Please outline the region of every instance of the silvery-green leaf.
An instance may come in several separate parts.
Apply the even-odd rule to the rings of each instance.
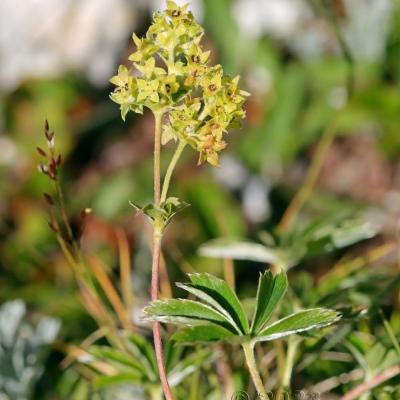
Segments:
[[[149,316],[148,320],[156,320],[167,323],[193,325],[203,322],[210,322],[219,325],[229,327],[231,326],[225,316],[212,308],[202,303],[190,300],[180,299],[169,299],[164,301],[155,301],[145,308],[144,312]]]
[[[58,334],[61,327],[61,323],[59,320],[49,317],[42,317],[38,323],[36,327],[36,334],[40,339],[40,344],[51,344],[56,338]]]
[[[203,244],[199,249],[199,254],[207,257],[228,259],[243,260],[274,264],[275,263],[280,263],[280,259],[275,249],[269,248],[261,244],[242,241],[237,241],[225,239],[216,239]]]
[[[339,227],[332,232],[332,241],[336,248],[341,248],[349,246],[358,242],[364,240],[372,238],[377,235],[377,229],[369,222],[363,221],[359,221],[349,220],[351,221],[346,221]]]
[[[341,317],[340,313],[332,310],[320,308],[311,309],[298,312],[281,319],[261,331],[254,339],[256,341],[269,341],[279,339],[290,335],[307,331],[312,329],[325,327],[332,324],[340,319]]]
[[[245,334],[245,335],[249,333],[249,326],[246,315],[240,302],[236,294],[228,284],[223,280],[206,273],[199,274],[188,274],[193,287],[202,291],[212,297],[223,309],[227,311],[240,329],[241,333]]]
[[[375,236],[378,231],[370,222],[367,222],[359,218],[351,218],[343,219],[343,218],[335,221],[324,219],[318,220],[311,223],[304,229],[298,232],[293,239],[296,242],[302,242],[308,246],[308,253],[318,253],[319,250],[330,251],[349,246],[363,240],[369,239]]]
[[[240,329],[237,324],[227,310],[217,301],[213,297],[202,290],[191,284],[177,283],[176,285],[180,288],[189,292],[205,302],[225,316],[235,330],[239,333],[241,333]]]
[[[277,305],[284,295],[287,289],[288,284],[287,280],[286,273],[282,272],[274,276],[270,270],[260,276],[258,286],[256,304],[251,330],[253,334],[256,334],[262,330],[271,317],[273,312]]]
[[[17,331],[19,327],[22,322],[26,312],[26,308],[25,303],[21,300],[16,300],[7,302],[1,306],[0,311],[0,342],[7,346],[11,346],[16,337]]]
[[[3,304],[0,309],[0,395],[7,399],[27,399],[32,397],[32,390],[36,383],[43,373],[45,360],[50,350],[50,345],[55,339],[58,333],[60,326],[59,320],[53,318],[42,316],[36,319],[36,323],[32,323],[27,316],[25,303],[21,300],[14,300]]]

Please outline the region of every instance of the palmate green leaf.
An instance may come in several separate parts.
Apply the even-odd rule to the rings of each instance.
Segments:
[[[253,339],[255,342],[276,340],[290,335],[308,331],[312,329],[325,327],[332,324],[341,318],[341,314],[335,311],[321,308],[316,308],[298,312],[281,319],[267,327],[267,328],[263,330]]]
[[[172,340],[185,344],[202,343],[214,342],[223,341],[234,339],[236,335],[230,331],[220,326],[209,324],[191,327],[187,327],[183,328],[178,331],[172,336]]]
[[[246,315],[240,302],[236,294],[228,284],[223,280],[206,273],[199,274],[188,274],[193,287],[205,293],[210,296],[225,310],[229,313],[232,318],[240,328],[241,332],[246,335],[250,332]]]
[[[202,290],[191,284],[176,283],[177,287],[185,290],[194,295],[200,299],[205,302],[225,316],[235,330],[236,330],[240,335],[241,331],[237,324],[227,310],[223,306],[211,296]]]
[[[285,271],[275,275],[268,271],[260,276],[257,295],[257,301],[251,331],[242,306],[233,290],[223,280],[204,273],[189,275],[191,283],[177,285],[205,302],[179,299],[152,302],[145,310],[150,319],[168,323],[186,325],[173,335],[172,340],[186,344],[226,341],[239,343],[277,340],[292,334],[305,332],[315,328],[322,328],[335,322],[342,317],[339,312],[331,310],[319,308],[302,311],[288,316],[268,326],[267,325],[278,303],[285,294],[288,284]]]
[[[232,329],[230,323],[224,315],[207,305],[196,301],[180,299],[169,299],[164,301],[155,301],[145,308],[144,311],[148,316],[148,320],[157,320],[161,322],[176,324],[194,325],[206,321]]]
[[[288,283],[286,274],[282,272],[274,276],[271,271],[268,271],[260,276],[257,293],[256,306],[252,323],[251,330],[252,334],[255,335],[263,329],[271,317],[278,303],[283,297],[287,289]]]

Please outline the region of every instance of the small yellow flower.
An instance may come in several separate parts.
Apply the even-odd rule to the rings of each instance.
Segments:
[[[167,8],[166,13],[172,20],[173,21],[178,21],[180,20],[189,18],[190,14],[187,12],[188,4],[186,4],[180,7],[175,2],[171,1],[167,1]]]
[[[161,93],[169,98],[179,90],[180,86],[178,82],[177,83],[176,75],[167,75],[161,80],[160,91]]]
[[[151,57],[142,65],[135,63],[135,67],[141,72],[146,79],[149,79],[153,77],[153,76],[164,75],[166,74],[166,71],[162,68],[156,67],[155,64],[155,57]]]
[[[156,104],[159,100],[158,88],[160,84],[158,80],[151,80],[137,79],[137,85],[138,91],[137,100],[138,102],[142,102],[148,100]]]
[[[136,82],[134,78],[130,74],[128,70],[125,66],[121,65],[118,70],[118,74],[110,79],[111,83],[117,86],[113,93],[110,96],[113,101],[120,105],[121,113],[122,118],[125,119],[127,113],[131,110],[139,113],[143,113],[143,107],[136,104],[135,94],[136,88]]]
[[[210,97],[215,96],[222,87],[222,70],[221,66],[217,65],[217,66],[210,69],[204,77],[202,77],[200,84],[203,89],[205,97],[209,96]]]
[[[206,65],[209,59],[210,53],[210,51],[203,52],[201,48],[198,44],[194,43],[193,43],[185,54],[187,61],[187,65],[191,67],[195,68],[201,65],[204,66]]]
[[[134,62],[140,62],[144,61],[149,57],[153,56],[158,50],[158,47],[153,44],[150,40],[144,38],[140,39],[137,35],[133,33],[132,37],[137,49],[136,48],[136,52],[132,53],[129,57],[129,61],[130,60]]]
[[[120,65],[118,69],[118,74],[110,79],[110,82],[115,85],[119,87],[124,87],[128,90],[129,83],[131,78],[129,74],[129,72],[126,66],[122,65]]]
[[[214,135],[211,131],[208,131],[207,134],[202,135],[199,139],[198,143],[197,148],[200,153],[198,163],[200,164],[205,161],[209,162],[212,166],[219,166],[219,155],[218,153],[226,147],[226,142],[221,139],[218,135]]]

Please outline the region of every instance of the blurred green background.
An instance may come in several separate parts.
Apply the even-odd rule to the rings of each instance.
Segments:
[[[186,152],[174,178],[173,191],[192,206],[181,214],[168,229],[165,241],[167,266],[171,281],[182,279],[184,272],[196,270],[223,275],[223,262],[198,255],[197,248],[206,241],[219,237],[259,241],[260,232],[273,230],[293,196],[304,181],[308,167],[314,158],[318,141],[330,130],[334,132],[333,142],[325,152],[315,190],[297,220],[297,227],[317,218],[334,218],[339,215],[358,216],[374,226],[376,238],[351,248],[336,250],[327,257],[314,257],[300,263],[299,271],[308,271],[315,280],[345,254],[358,255],[385,241],[397,241],[399,236],[400,196],[400,2],[396,0],[194,0],[189,5],[206,30],[204,44],[229,74],[240,74],[243,88],[252,93],[246,105],[248,118],[241,129],[231,133],[219,168],[198,167],[195,153]],[[152,144],[153,120],[150,112],[141,116],[129,115],[125,124],[121,120],[118,108],[108,97],[111,87],[108,80],[133,50],[131,33],[144,34],[151,19],[151,12],[164,6],[162,1],[128,0],[2,0],[0,9],[0,303],[19,298],[24,301],[35,322],[41,314],[57,319],[62,340],[78,343],[95,329],[95,324],[82,309],[72,275],[47,224],[47,215],[42,193],[50,190],[47,179],[36,170],[40,159],[35,148],[44,144],[43,125],[46,117],[56,134],[56,145],[63,154],[62,182],[72,222],[78,230],[80,210],[88,206],[93,210],[85,226],[82,246],[96,252],[113,267],[118,265],[114,233],[117,225],[125,230],[132,250],[133,284],[141,305],[148,301],[150,254],[147,246],[144,221],[135,215],[128,200],[144,205],[152,197]],[[63,355],[53,350],[45,365],[46,370],[33,390],[38,399],[63,398],[64,382],[59,364]],[[244,297],[254,295],[256,278],[265,265],[241,260],[235,264],[238,289]],[[387,276],[396,276],[399,270],[395,253],[383,262]],[[378,300],[392,312],[398,305],[393,291]],[[360,295],[357,303],[370,305],[371,301]],[[166,148],[163,161],[168,162],[172,149]]]

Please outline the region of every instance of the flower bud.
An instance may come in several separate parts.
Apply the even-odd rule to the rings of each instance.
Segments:
[[[58,233],[59,232],[57,228],[54,224],[54,223],[50,221],[49,220],[48,225],[50,228],[54,233]]]
[[[36,147],[37,152],[42,156],[45,157],[47,157],[47,155],[45,151],[41,148],[40,147]]]
[[[49,194],[48,193],[44,193],[43,195],[46,202],[49,206],[54,206],[55,204],[53,197]]]

